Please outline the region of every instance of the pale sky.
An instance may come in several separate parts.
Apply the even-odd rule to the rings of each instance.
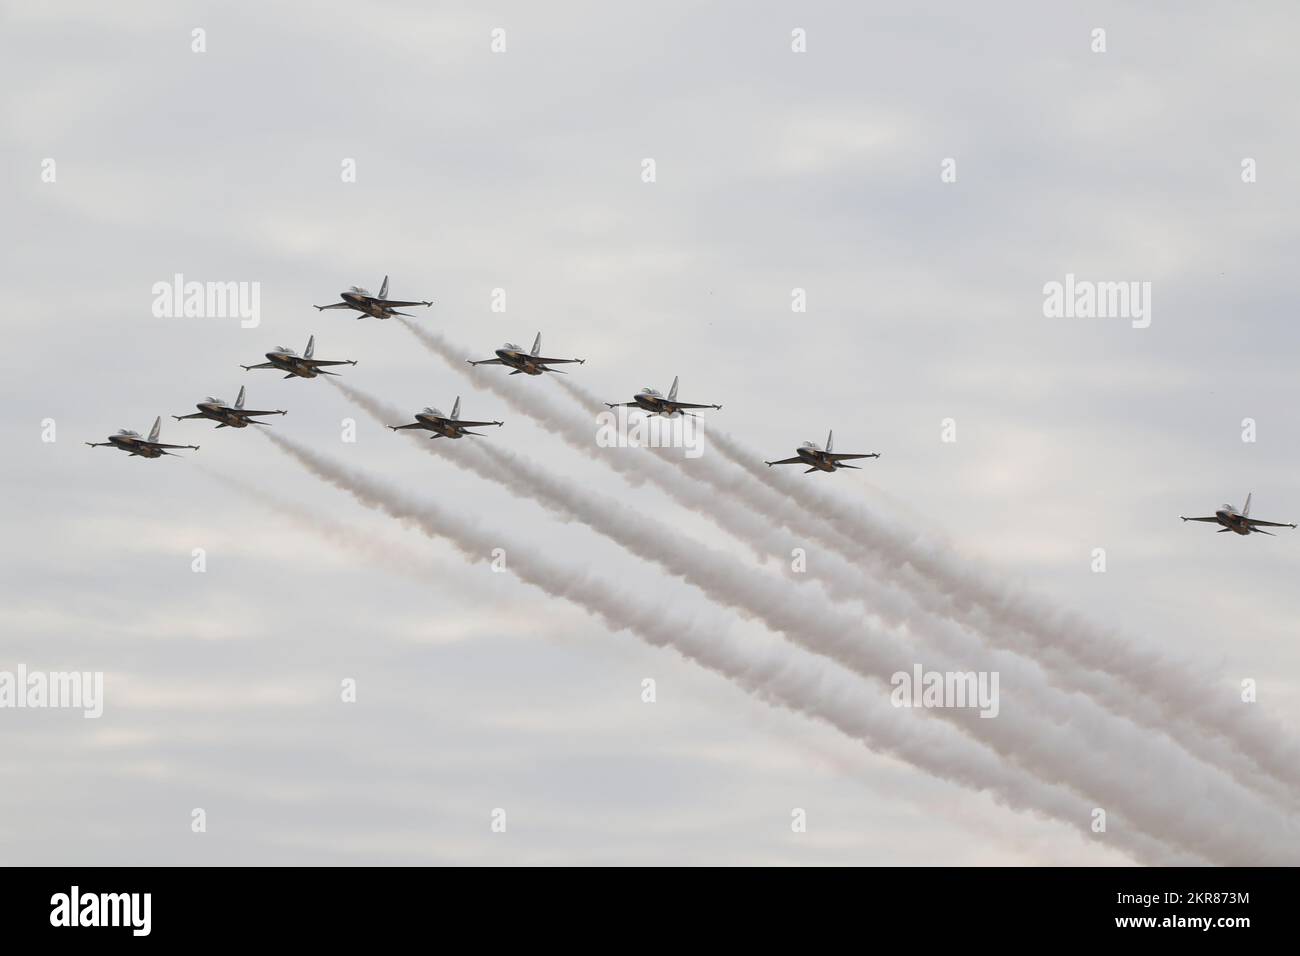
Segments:
[[[806,484],[946,540],[972,564],[1230,688],[1253,677],[1268,722],[1300,721],[1300,531],[1244,538],[1178,520],[1254,494],[1253,516],[1300,521],[1300,437],[1293,310],[1300,137],[1289,102],[1300,72],[1289,45],[1300,20],[1291,4],[883,4],[848,2],[472,3],[4,3],[0,95],[6,192],[4,562],[0,669],[104,671],[105,713],[0,710],[0,861],[15,864],[1127,864],[1132,848],[936,778],[824,725],[770,706],[724,679],[398,524],[317,480],[255,433],[169,419],[246,384],[250,407],[287,409],[275,432],[453,510],[751,647],[782,649],[781,639],[601,536],[382,430],[327,384],[238,368],[315,333],[317,357],[358,359],[343,380],[407,412],[462,400],[466,417],[505,420],[485,440],[766,574],[784,569],[650,486],[633,486],[512,409],[481,383],[504,369],[450,370],[397,323],[313,310],[353,284],[436,303],[414,320],[477,357],[541,331],[546,354],[585,357],[570,378],[610,403],[681,376],[682,399],[724,404],[705,423],[771,459],[834,428],[837,450],[881,452],[859,472],[806,476]],[[1065,277],[1152,283],[1151,326],[1116,318],[1045,318],[1042,286]],[[179,273],[198,281],[261,283],[260,326],[229,318],[155,318],[151,287]],[[123,427],[144,431],[162,414],[162,440],[203,446],[157,462],[84,446]],[[299,509],[358,530],[352,547],[312,532]],[[508,384],[564,401],[555,381],[517,377]],[[256,485],[286,508],[237,492],[222,476]],[[807,811],[807,833],[791,832],[792,808]],[[342,680],[357,681],[357,703],[340,702]],[[192,809],[204,808],[208,832],[191,832]]]

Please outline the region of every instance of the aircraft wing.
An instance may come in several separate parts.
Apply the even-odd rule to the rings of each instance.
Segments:
[[[273,363],[268,362],[250,366],[241,366],[246,370],[268,368],[274,368],[278,367]]]
[[[765,462],[768,466],[783,464],[794,464],[805,463],[804,459],[796,456],[796,457],[775,461]]]
[[[1297,526],[1292,523],[1280,523],[1256,519],[1250,518],[1243,519],[1252,526],[1281,527],[1289,527],[1293,528]]]
[[[504,364],[501,359],[497,358],[482,360],[467,360],[467,362],[473,366],[477,366],[487,364],[493,364],[502,365]]]
[[[664,404],[668,405],[675,409],[702,408],[720,408],[720,405],[706,404],[699,404],[670,401],[665,401]]]
[[[1219,523],[1219,520],[1217,516],[1209,516],[1207,517],[1182,517],[1182,521],[1194,521]]]
[[[344,309],[350,309],[354,307],[348,302],[339,302],[337,303],[325,306],[313,306],[319,310]]]
[[[281,410],[258,410],[236,409],[227,410],[243,416],[252,416],[276,414],[286,414]]]
[[[467,427],[488,426],[490,425],[499,426],[503,423],[495,421],[466,421],[450,419],[444,419],[449,424],[461,427]]]
[[[329,360],[301,359],[314,367],[333,366],[348,364],[354,365],[356,361],[348,360]]]
[[[864,454],[852,454],[826,453],[825,456],[831,460],[836,461],[868,458],[879,457],[878,453]]]
[[[371,300],[374,304],[390,308],[412,306],[431,305],[431,302],[419,301],[405,301],[382,299]]]
[[[540,357],[531,357],[533,362],[540,364],[559,364],[574,363],[583,364],[586,360],[578,359],[567,359]]]
[[[176,444],[170,444],[155,442],[143,442],[150,447],[160,449],[196,449],[198,446]]]

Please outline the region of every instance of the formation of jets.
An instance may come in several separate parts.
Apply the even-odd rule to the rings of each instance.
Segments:
[[[546,373],[562,373],[557,364],[585,364],[585,359],[541,356],[541,335],[539,331],[530,350],[508,342],[494,351],[495,358],[466,360],[471,366],[494,365],[509,367],[511,375],[541,376]],[[387,319],[397,316],[413,317],[399,309],[416,306],[432,307],[432,301],[389,299],[389,277],[385,275],[377,296],[356,285],[340,294],[340,302],[315,308],[322,311],[344,309],[360,313],[357,318]],[[284,379],[339,375],[326,367],[358,364],[355,360],[323,360],[314,358],[315,336],[311,335],[301,356],[292,348],[280,346],[265,354],[266,363],[240,366],[244,369],[275,369],[285,372]],[[393,430],[425,430],[430,438],[484,437],[470,428],[503,425],[501,421],[473,421],[460,419],[460,400],[457,396],[450,416],[433,407],[425,407],[407,424],[387,426]],[[196,413],[172,417],[177,420],[206,419],[216,422],[216,428],[245,428],[250,424],[269,425],[259,417],[287,414],[285,410],[256,410],[244,408],[245,390],[242,386],[233,405],[212,396],[196,404]],[[833,451],[833,431],[828,434],[824,449],[811,440],[799,445],[793,457],[765,462],[768,466],[796,464],[806,466],[805,475],[817,472],[833,473],[843,469],[862,469],[848,461],[880,457],[879,453],[840,453]],[[722,405],[684,402],[677,399],[679,380],[676,376],[666,396],[649,386],[634,394],[631,402],[606,403],[608,408],[633,408],[663,418],[698,417],[691,409],[721,409]],[[159,458],[177,449],[198,450],[198,445],[165,444],[159,441],[161,417],[157,418],[147,438],[134,431],[122,428],[103,442],[85,442],[89,447],[115,447],[135,457]],[[1220,533],[1273,535],[1264,528],[1297,528],[1296,523],[1273,522],[1250,517],[1250,494],[1241,510],[1225,503],[1210,516],[1194,517],[1179,516],[1183,520],[1218,524]]]
[[[405,425],[388,426],[391,430],[422,429],[433,432],[429,439],[443,437],[457,439],[466,436],[482,437],[480,433],[468,431],[471,427],[500,426],[504,423],[500,421],[468,421],[459,419],[460,405],[459,395],[455,401],[451,415],[447,416],[435,408],[427,407],[414,415],[415,421]]]

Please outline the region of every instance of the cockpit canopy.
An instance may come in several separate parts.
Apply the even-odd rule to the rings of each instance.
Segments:
[[[436,408],[427,406],[423,409],[423,413],[431,415],[438,418],[444,417],[442,412]]]
[[[1236,513],[1237,509],[1231,504],[1226,503],[1221,506],[1221,510],[1228,511],[1226,512]]]
[[[216,397],[210,396],[205,397],[205,403],[220,405],[224,406],[226,403],[224,399]]]
[[[356,286],[351,286],[350,289],[352,292],[363,295],[372,295],[367,288]]]
[[[277,346],[274,351],[281,354],[296,356],[298,353],[293,348],[281,346]]]
[[[522,351],[521,347],[514,343],[507,342],[501,347],[505,350],[520,352]]]
[[[139,432],[129,429],[124,428],[118,430],[117,434],[121,436],[137,438],[141,437]]]
[[[653,387],[645,387],[642,393],[647,395],[656,396],[660,396],[661,393]]]
[[[812,450],[820,450],[820,446],[816,443],[812,441],[804,441],[800,447]]]

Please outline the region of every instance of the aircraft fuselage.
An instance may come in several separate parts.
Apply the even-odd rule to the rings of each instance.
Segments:
[[[372,317],[383,319],[391,318],[395,313],[388,309],[375,303],[373,299],[369,296],[350,291],[341,293],[342,301],[347,302],[351,307]]]
[[[266,359],[278,368],[298,377],[311,378],[317,377],[318,373],[316,368],[299,357],[274,352],[265,354]]]
[[[635,395],[633,399],[638,407],[648,412],[666,417],[676,417],[681,415],[680,411],[675,409],[660,396],[642,392]]]
[[[503,348],[495,350],[496,355],[502,363],[525,374],[537,376],[542,374],[546,370],[535,363],[530,355],[512,350]]]
[[[1243,520],[1241,515],[1233,511],[1221,509],[1216,511],[1216,517],[1221,525],[1239,535],[1247,535],[1251,533],[1249,525]]]
[[[464,429],[451,424],[446,420],[423,413],[417,413],[415,417],[422,427],[443,437],[457,439],[464,437]]]
[[[138,438],[131,436],[121,436],[115,435],[109,437],[109,442],[115,447],[141,457],[152,458],[160,458],[163,453],[161,449],[155,448]]]
[[[205,417],[230,427],[241,428],[247,427],[249,420],[245,417],[236,413],[232,410],[212,403],[203,402],[196,405],[197,410]]]
[[[836,470],[835,463],[824,457],[820,451],[806,448],[801,448],[797,450],[798,456],[806,462],[809,466],[824,472],[832,472]]]

